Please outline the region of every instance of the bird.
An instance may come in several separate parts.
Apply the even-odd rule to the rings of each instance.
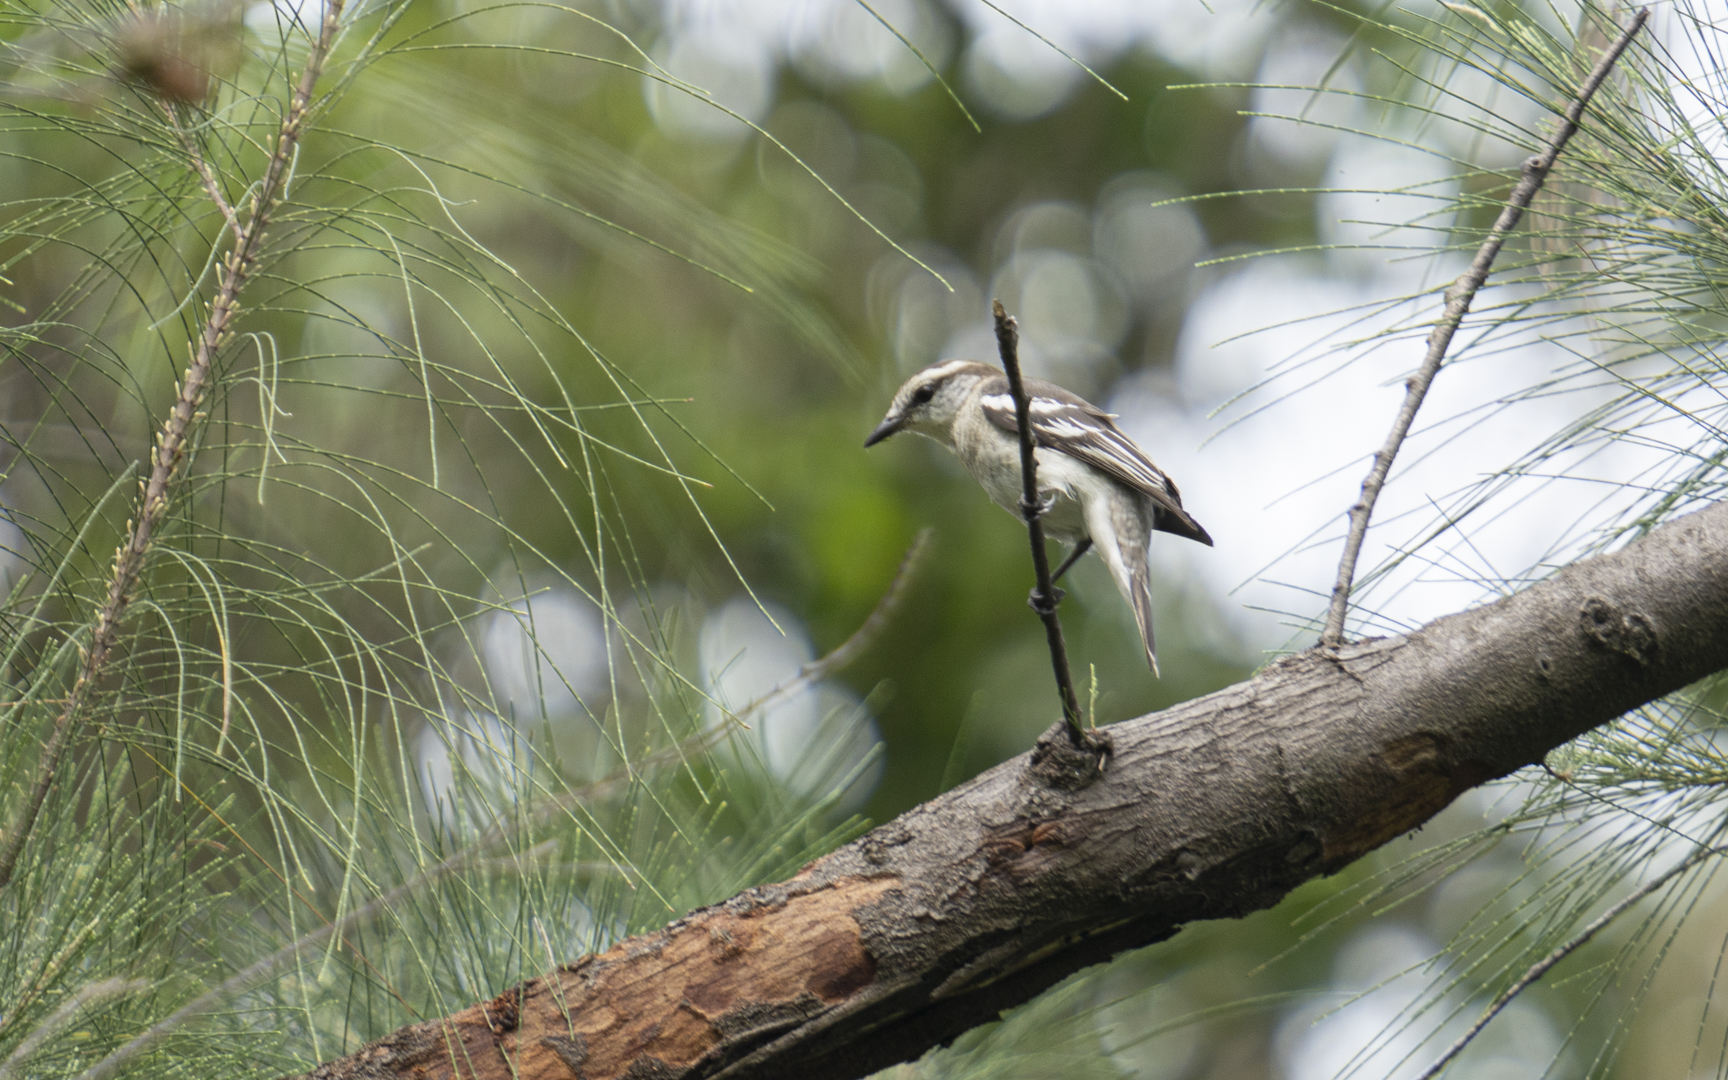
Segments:
[[[1028,377],[1022,381],[1029,402],[1043,530],[1049,537],[1075,546],[1052,577],[1053,582],[1095,546],[1136,618],[1150,669],[1158,675],[1153,629],[1148,551],[1152,531],[1162,531],[1212,546],[1211,536],[1184,508],[1176,485],[1115,422],[1116,417],[1052,382]],[[913,374],[897,391],[884,418],[864,442],[867,449],[904,430],[923,435],[948,447],[994,502],[1019,518],[1023,490],[1015,404],[1004,371],[981,361],[954,359],[937,362]]]

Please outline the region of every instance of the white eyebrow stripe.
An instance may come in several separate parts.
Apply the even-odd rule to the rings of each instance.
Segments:
[[[937,364],[925,369],[924,374],[931,380],[945,378],[964,367],[968,366],[974,362],[962,359],[954,359]]]

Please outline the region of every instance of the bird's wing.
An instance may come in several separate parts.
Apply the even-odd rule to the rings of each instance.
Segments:
[[[1182,508],[1180,493],[1174,484],[1113,421],[1113,417],[1063,388],[1041,380],[1027,379],[1025,385],[1029,398],[1029,417],[1036,445],[1067,454],[1103,472],[1151,498],[1158,508],[1154,527],[1211,545],[1211,537]],[[997,376],[981,387],[980,404],[990,422],[1009,433],[1018,433],[1015,407],[1005,376]]]

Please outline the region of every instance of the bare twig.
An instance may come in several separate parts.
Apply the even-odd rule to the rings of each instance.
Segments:
[[[1357,563],[1375,503],[1395,458],[1444,359],[1452,339],[1475,296],[1484,283],[1508,233],[1516,226],[1543,184],[1567,142],[1577,130],[1584,110],[1626,48],[1648,19],[1648,9],[1641,9],[1595,66],[1564,114],[1564,121],[1543,154],[1528,158],[1522,165],[1520,180],[1467,270],[1447,289],[1445,310],[1429,336],[1427,354],[1420,368],[1406,382],[1407,393],[1402,407],[1361,488],[1361,498],[1349,509],[1350,526],[1320,644],[1333,649],[1343,643],[1344,622]]]
[[[776,686],[739,709],[735,715],[741,718],[830,675],[847,666],[878,637],[904,596],[905,590],[933,544],[935,529],[926,527],[919,531],[903,558],[889,587],[865,621],[842,643],[824,656],[802,666],[792,678]]]
[[[1044,624],[1065,722],[1071,742],[1078,749],[1089,749],[1089,742],[1080,721],[1080,712],[1067,657],[1065,643],[1057,612],[1061,597],[1053,583],[1040,517],[1045,509],[1038,496],[1035,455],[1029,414],[1030,406],[1019,367],[1017,324],[998,300],[993,300],[992,307],[999,350],[1016,408],[1023,489],[1020,508],[1028,528],[1037,584],[1030,602]]]
[[[281,124],[277,144],[250,202],[248,220],[235,234],[234,245],[222,261],[216,292],[197,342],[190,346],[191,362],[185,372],[174,405],[157,436],[148,479],[140,481],[142,492],[122,545],[115,554],[107,596],[96,612],[95,624],[77,677],[43,751],[36,781],[23,810],[0,850],[0,889],[9,884],[22,851],[56,777],[62,755],[118,640],[118,629],[141,574],[156,531],[166,514],[170,491],[194,427],[205,416],[199,410],[218,351],[227,343],[241,292],[257,258],[302,132],[314,86],[336,37],[345,0],[326,0],[323,25],[290,99],[288,112]]]
[[[550,810],[608,795],[613,788],[634,781],[647,769],[685,760],[692,754],[705,752],[717,745],[750,716],[805,687],[845,668],[877,638],[900,604],[914,575],[933,545],[934,530],[926,527],[917,534],[888,588],[864,622],[835,649],[802,667],[790,678],[727,714],[721,721],[624,766],[606,776],[558,797],[545,809]],[[475,848],[483,848],[504,838],[506,826],[496,825],[476,842]]]
[[[500,823],[475,840],[473,844],[426,868],[407,881],[247,966],[142,1032],[80,1075],[77,1080],[112,1080],[122,1067],[191,1019],[218,1008],[264,981],[293,959],[338,937],[358,953],[346,934],[415,892],[455,873],[489,862],[506,868],[540,849],[532,849],[513,859],[480,859],[512,831]],[[926,527],[917,534],[888,588],[864,622],[835,649],[801,668],[793,677],[738,709],[729,719],[557,798],[538,812],[552,812],[575,802],[605,796],[615,787],[638,778],[647,769],[685,760],[689,755],[711,747],[733,729],[734,723],[783,697],[845,668],[878,637],[903,599],[910,582],[933,545],[934,530]],[[629,869],[604,863],[578,863],[572,868],[589,873],[609,871],[630,874]]]
[[[1541,978],[1558,963],[1590,941],[1594,936],[1639,902],[1687,871],[1716,851],[1705,846],[1642,886],[1606,911],[1576,935],[1556,948],[1531,967],[1516,981],[1495,999],[1465,1033],[1414,1080],[1433,1080],[1518,994]]]

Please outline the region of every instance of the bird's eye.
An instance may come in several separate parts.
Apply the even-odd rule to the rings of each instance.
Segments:
[[[936,388],[934,384],[928,384],[917,389],[912,396],[912,404],[917,405],[922,405],[928,403],[935,396]]]

